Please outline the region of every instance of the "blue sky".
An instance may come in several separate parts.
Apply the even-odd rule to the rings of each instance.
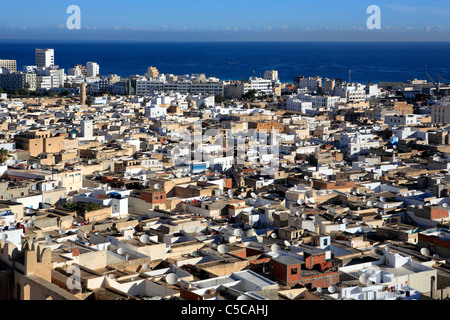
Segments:
[[[235,0],[222,1],[210,0],[130,0],[126,1],[108,0],[50,0],[4,1],[0,22],[0,39],[31,39],[144,40],[209,41],[232,40],[284,40],[288,41],[311,40],[346,40],[355,41],[388,40],[398,41],[405,40],[450,40],[450,0],[399,0],[395,1],[379,0],[319,0],[315,1]],[[70,15],[65,12],[70,5],[78,5],[81,10],[81,30],[68,30],[65,23]],[[370,15],[366,11],[370,5],[378,5],[381,10],[381,30],[367,30],[366,22]]]

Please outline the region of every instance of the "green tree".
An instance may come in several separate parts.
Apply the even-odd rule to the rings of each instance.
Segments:
[[[8,153],[9,153],[7,149],[3,148],[1,148],[0,151],[0,163],[3,164],[7,161],[8,157]]]

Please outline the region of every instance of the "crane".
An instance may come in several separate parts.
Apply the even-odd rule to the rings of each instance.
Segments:
[[[430,79],[431,81],[435,86],[439,94],[440,86],[440,82],[438,81],[439,82],[435,82],[428,72],[429,71],[425,70],[424,71]]]

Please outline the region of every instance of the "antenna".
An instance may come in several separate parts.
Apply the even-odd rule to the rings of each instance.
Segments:
[[[142,265],[142,267],[145,271],[146,270],[150,269],[150,267],[149,263],[146,263]]]
[[[224,244],[222,244],[217,247],[217,251],[222,254],[224,254],[228,252],[228,249],[226,245]]]
[[[364,273],[360,275],[359,280],[361,283],[366,285],[368,282],[368,278],[370,277],[366,274]]]
[[[271,251],[275,254],[278,255],[279,251],[280,253],[280,248],[277,244],[273,244],[271,247]]]
[[[149,236],[145,234],[143,235],[141,235],[140,238],[139,237],[141,243],[145,244],[149,242],[150,240]]]
[[[172,273],[168,274],[165,278],[166,283],[167,283],[171,285],[173,285],[177,283],[178,281],[178,277],[175,273]]]
[[[429,249],[428,249],[424,247],[424,249],[423,247],[420,251],[421,254],[425,256],[429,256],[430,254],[430,253]]]

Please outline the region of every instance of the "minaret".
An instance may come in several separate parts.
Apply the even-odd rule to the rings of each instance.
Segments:
[[[80,103],[82,107],[82,108],[86,107],[86,98],[87,100],[86,91],[86,84],[87,83],[83,82],[80,87]]]

